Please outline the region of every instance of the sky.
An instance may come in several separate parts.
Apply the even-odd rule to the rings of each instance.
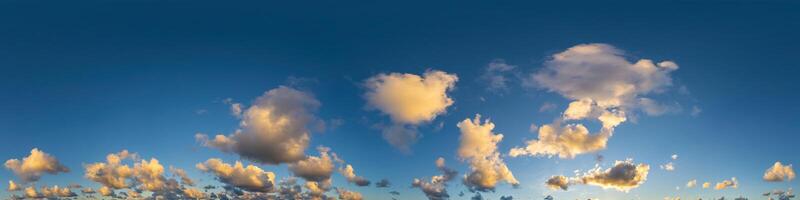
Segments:
[[[38,1],[0,0],[0,159],[4,165],[0,173],[0,198],[146,198],[191,199],[227,198],[391,199],[529,199],[663,199],[769,198],[800,188],[792,165],[800,163],[797,125],[798,74],[800,3],[791,1],[610,1],[606,2],[454,1],[428,2],[323,1],[313,2],[243,1]]]

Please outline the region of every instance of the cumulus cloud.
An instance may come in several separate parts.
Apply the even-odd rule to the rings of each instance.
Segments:
[[[23,193],[25,198],[36,199],[44,198],[43,197],[35,188],[31,186],[32,187],[27,187],[24,189],[24,193]]]
[[[486,82],[488,91],[499,92],[503,92],[508,91],[508,82],[510,82],[509,72],[510,72],[518,66],[507,64],[505,60],[501,59],[495,59],[490,62],[486,67],[484,72],[481,76],[481,80]]]
[[[368,107],[376,109],[389,116],[394,125],[385,127],[383,132],[384,138],[392,145],[402,150],[408,150],[409,146],[415,142],[417,138],[416,125],[432,121],[439,115],[446,112],[446,108],[455,102],[448,96],[447,92],[453,89],[458,78],[455,74],[449,74],[445,72],[436,70],[428,70],[421,76],[414,74],[393,73],[387,74],[379,74],[366,80],[364,85],[367,89],[365,96]]]
[[[343,168],[340,168],[339,171],[346,179],[349,182],[357,185],[358,186],[366,186],[370,185],[370,181],[360,176],[357,176],[352,166],[348,164]]]
[[[327,180],[317,182],[313,181],[306,181],[304,187],[309,190],[308,191],[309,196],[314,197],[313,199],[324,199],[324,193],[330,190],[332,184],[331,179],[327,179]]]
[[[137,183],[141,184],[142,189],[150,191],[159,191],[163,190],[166,183],[166,179],[163,174],[165,170],[163,166],[159,162],[157,159],[153,158],[150,161],[142,160],[134,165],[134,176],[137,181]]]
[[[557,93],[572,101],[564,112],[562,118],[540,128],[538,140],[527,141],[527,146],[512,149],[510,155],[552,156],[557,155],[561,158],[572,158],[576,155],[605,149],[607,140],[613,135],[614,128],[628,119],[628,115],[635,110],[642,110],[646,112],[655,114],[664,109],[656,108],[657,102],[642,95],[659,92],[672,84],[670,73],[679,67],[673,61],[665,61],[657,63],[647,59],[642,59],[632,63],[627,60],[621,50],[606,44],[585,44],[575,46],[554,55],[545,64],[543,69],[531,75],[527,81],[528,85],[533,86]],[[595,119],[603,124],[599,133],[592,134],[581,124],[568,124],[564,126],[560,125],[562,121],[578,120]]]
[[[21,180],[27,182],[33,182],[37,181],[45,174],[56,174],[69,172],[68,168],[60,163],[56,158],[38,149],[35,148],[30,151],[30,155],[21,160],[15,159],[10,159],[5,162],[5,167],[13,172]]]
[[[669,162],[663,165],[660,165],[660,168],[667,171],[674,171],[675,169],[674,164],[673,162]]]
[[[770,182],[781,182],[785,180],[793,180],[796,176],[796,175],[792,167],[792,165],[784,165],[780,162],[775,162],[774,165],[766,170],[763,176],[763,180]]]
[[[735,176],[729,180],[724,180],[721,182],[716,183],[715,187],[713,188],[716,190],[720,190],[728,188],[738,188],[738,182]]]
[[[106,163],[94,163],[85,165],[85,178],[95,182],[99,183],[108,189],[118,189],[127,188],[129,185],[127,179],[133,176],[134,172],[133,168],[122,163],[123,158],[124,159],[136,157],[135,154],[130,154],[127,150],[123,150],[122,152],[110,154],[106,156]],[[101,189],[100,193],[103,193]]]
[[[696,186],[697,184],[697,180],[693,179],[693,180],[688,181],[686,185],[687,188],[692,188]]]
[[[331,178],[331,176],[335,167],[333,162],[329,154],[330,149],[325,147],[319,147],[318,150],[321,156],[307,156],[306,158],[295,163],[289,164],[288,168],[294,175],[302,178],[308,181],[323,181]]]
[[[486,191],[493,191],[496,185],[500,181],[504,181],[515,186],[519,183],[501,158],[497,150],[497,145],[503,138],[503,134],[496,134],[492,132],[495,126],[491,121],[487,120],[481,122],[479,114],[473,119],[466,119],[456,125],[461,133],[458,154],[460,158],[470,163],[471,172],[464,177],[464,182],[471,190]]]
[[[56,185],[55,186],[49,187],[42,187],[41,192],[41,196],[47,198],[62,198],[75,197],[78,195],[77,194],[73,192],[67,187],[60,187]]]
[[[340,188],[337,188],[336,190],[339,196],[339,199],[342,200],[363,200],[361,193]]]
[[[427,182],[421,179],[415,178],[412,183],[412,187],[419,188],[426,196],[430,200],[440,200],[449,199],[449,195],[446,189],[447,185],[447,182],[451,181],[458,173],[454,170],[446,167],[444,158],[439,157],[436,161],[436,167],[443,173],[440,175],[434,176],[429,179],[431,180]]]
[[[559,122],[542,125],[538,130],[539,140],[529,140],[525,147],[518,147],[510,150],[509,155],[513,157],[526,155],[539,156],[552,156],[556,155],[561,158],[573,158],[579,154],[594,152],[606,148],[607,142],[611,134],[608,130],[597,134],[590,134],[587,128],[581,124],[571,124],[563,125]]]
[[[630,190],[638,187],[646,181],[649,170],[649,165],[645,164],[634,164],[632,160],[628,160],[624,161],[616,161],[613,167],[607,169],[603,169],[599,166],[575,177],[555,176],[548,179],[545,184],[550,188],[554,190],[562,189],[563,190],[567,190],[570,185],[578,184],[599,186],[605,189],[613,189],[624,192],[628,192]]]
[[[569,186],[571,184],[569,180],[566,176],[560,175],[556,176],[553,176],[548,179],[545,183],[545,185],[549,188],[553,190],[557,190],[559,189],[563,190],[567,190]]]
[[[240,126],[233,134],[227,136],[223,135],[216,135],[213,139],[203,134],[197,134],[196,139],[205,146],[215,148],[227,153],[235,153],[245,158],[267,164],[293,163],[305,158],[304,152],[310,140],[310,132],[308,128],[312,123],[318,121],[312,113],[320,106],[320,102],[315,99],[311,94],[283,86],[267,91],[268,92],[256,99],[252,105],[242,112]]]
[[[195,188],[185,188],[187,189],[183,189],[182,191],[185,197],[192,199],[204,199],[205,197],[205,193]]]
[[[705,188],[710,188],[711,184],[710,182],[704,182],[702,186],[702,188],[707,189]]]
[[[649,165],[645,164],[634,164],[631,160],[624,161],[616,161],[614,167],[604,170],[600,168],[596,168],[590,171],[585,175],[581,177],[580,181],[585,184],[594,185],[605,188],[609,188],[627,192],[631,189],[638,187],[646,181],[649,170]]]
[[[247,191],[256,192],[270,192],[274,190],[275,180],[275,174],[272,172],[267,172],[256,166],[252,165],[244,166],[240,161],[236,161],[234,165],[232,165],[225,163],[220,159],[216,158],[212,158],[202,163],[198,163],[196,166],[198,170],[214,174],[218,180],[224,183]]]

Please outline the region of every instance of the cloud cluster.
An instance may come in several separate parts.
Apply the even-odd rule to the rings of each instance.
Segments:
[[[415,178],[412,183],[412,187],[419,188],[425,195],[429,200],[440,200],[449,199],[449,195],[446,189],[447,185],[447,182],[451,181],[458,173],[454,170],[446,167],[444,158],[439,157],[436,161],[437,168],[442,174],[431,177],[429,183],[421,179]]]
[[[447,92],[453,89],[458,78],[455,74],[449,74],[443,71],[429,70],[422,75],[397,73],[379,74],[367,79],[364,84],[367,89],[365,96],[368,107],[376,109],[389,116],[394,125],[384,128],[383,133],[384,139],[397,148],[407,151],[417,138],[416,125],[434,120],[437,116],[446,112],[446,108],[455,102],[448,96]]]
[[[613,134],[614,128],[628,119],[628,115],[635,110],[654,111],[660,111],[661,107],[655,108],[658,104],[651,99],[644,98],[642,95],[661,91],[667,86],[671,85],[670,73],[679,67],[674,62],[666,61],[655,63],[651,60],[642,59],[632,63],[627,60],[621,50],[606,44],[585,44],[575,46],[556,54],[547,62],[542,70],[532,74],[526,84],[557,93],[572,101],[564,112],[561,118],[550,124],[542,126],[539,131],[539,139],[528,141],[527,146],[512,149],[510,155],[552,156],[557,155],[561,158],[572,158],[576,155],[605,149],[607,141]],[[598,133],[592,134],[581,124],[570,124],[562,125],[562,121],[582,120],[585,119],[595,119],[602,123],[602,127]]]
[[[738,188],[738,181],[735,176],[729,180],[724,180],[721,182],[716,183],[715,187],[713,188],[716,190],[720,190],[728,188]]]
[[[136,157],[135,154],[130,154],[126,149],[118,153],[113,153],[106,156],[106,163],[93,163],[85,165],[85,178],[100,184],[107,189],[121,189],[126,188],[130,185],[127,181],[129,177],[133,176],[134,172],[132,168],[128,165],[123,164],[121,160],[129,158]],[[101,187],[100,194],[104,193]]]
[[[646,164],[634,164],[632,160],[628,160],[624,161],[616,161],[613,167],[607,169],[603,169],[598,166],[581,175],[575,177],[555,176],[550,177],[545,183],[545,185],[552,189],[556,190],[560,189],[567,190],[570,185],[580,184],[585,185],[592,185],[599,186],[605,189],[613,189],[624,192],[628,192],[630,190],[638,187],[646,181],[650,167]]]
[[[216,135],[213,139],[203,134],[197,134],[196,139],[205,146],[218,149],[224,152],[235,153],[245,158],[267,164],[276,164],[297,162],[305,158],[304,152],[310,140],[310,133],[308,126],[317,121],[312,113],[320,106],[320,102],[315,99],[311,94],[283,86],[268,91],[263,95],[257,98],[253,104],[241,113],[241,120],[239,129],[231,135]]]
[[[471,190],[484,191],[493,191],[496,185],[501,180],[513,185],[518,185],[519,183],[501,158],[496,146],[503,138],[503,134],[496,134],[492,132],[495,126],[491,121],[487,120],[481,122],[479,114],[473,119],[466,119],[456,125],[461,131],[460,141],[460,145],[458,149],[458,157],[470,163],[471,172],[464,177],[464,182]]]
[[[796,175],[792,167],[792,165],[784,165],[780,162],[775,162],[774,165],[766,170],[763,176],[763,180],[770,182],[781,182],[785,180],[793,180],[796,176]]]
[[[45,174],[56,174],[69,172],[68,168],[60,163],[56,158],[38,149],[35,148],[30,151],[30,155],[21,160],[15,159],[10,159],[5,162],[5,167],[10,170],[21,180],[25,182],[33,182],[37,181]]]
[[[238,161],[233,165],[224,162],[220,159],[212,158],[203,163],[199,163],[195,166],[201,171],[211,173],[220,181],[224,183],[247,191],[256,192],[270,192],[274,190],[275,182],[275,174],[272,172],[267,172],[256,166],[250,165],[245,166]]]

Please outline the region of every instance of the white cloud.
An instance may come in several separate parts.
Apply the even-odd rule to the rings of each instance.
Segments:
[[[35,148],[30,151],[30,155],[22,159],[21,161],[17,159],[10,159],[5,162],[5,167],[10,170],[23,181],[28,182],[33,182],[37,181],[45,174],[56,174],[69,172],[68,168],[60,163],[56,158]]]
[[[561,158],[572,158],[576,155],[605,149],[607,140],[613,135],[614,128],[627,120],[629,113],[635,110],[643,110],[647,113],[655,114],[667,110],[655,106],[660,105],[651,99],[642,96],[647,94],[660,92],[666,87],[672,84],[670,73],[679,67],[674,62],[668,61],[657,63],[647,59],[642,59],[632,63],[627,60],[621,50],[606,44],[585,44],[575,46],[552,56],[551,60],[547,61],[543,69],[531,75],[528,84],[557,93],[572,101],[564,112],[562,117],[549,125],[545,125],[540,128],[538,140],[531,140],[526,147],[515,148],[509,153],[513,156],[525,155],[538,156],[550,156],[557,155]],[[578,120],[595,119],[601,122],[603,126],[598,133],[590,135],[588,130],[581,124],[571,124],[561,127],[561,121]]]
[[[796,175],[792,167],[792,165],[784,165],[783,166],[781,162],[775,162],[772,167],[768,168],[765,172],[763,178],[763,180],[770,182],[781,182],[785,180],[793,180],[796,176]]]
[[[367,89],[365,96],[368,107],[376,109],[389,116],[394,125],[386,127],[391,130],[384,130],[384,137],[394,146],[401,149],[407,149],[409,145],[416,141],[416,130],[415,126],[432,121],[438,116],[446,112],[446,108],[452,105],[455,102],[448,96],[447,92],[453,89],[458,78],[455,74],[449,74],[443,71],[429,70],[421,76],[414,74],[391,73],[389,74],[379,74],[370,78],[365,81],[365,86]]]
[[[256,100],[254,104],[243,111],[239,129],[233,134],[228,136],[217,135],[211,140],[206,135],[200,134],[196,135],[197,140],[206,146],[216,148],[224,152],[235,153],[245,158],[268,164],[292,163],[305,158],[304,151],[308,145],[310,138],[308,126],[317,119],[311,113],[321,105],[311,94],[282,86],[267,92]]]
[[[468,161],[470,164],[471,172],[465,176],[465,184],[472,189],[482,191],[493,191],[496,185],[500,181],[504,181],[515,186],[519,183],[508,168],[497,151],[497,145],[503,138],[503,134],[496,134],[492,132],[495,126],[493,123],[487,120],[482,123],[480,120],[480,115],[476,115],[474,119],[466,119],[456,125],[461,131],[460,144],[458,151],[459,158]]]
[[[267,172],[256,166],[252,165],[244,166],[242,163],[238,161],[233,165],[228,164],[217,158],[212,158],[203,163],[198,163],[196,166],[199,170],[213,174],[222,182],[227,184],[247,191],[256,192],[270,192],[274,190],[275,180],[275,174],[272,172]]]
[[[673,162],[669,162],[663,165],[660,165],[660,168],[667,171],[674,171],[675,169],[674,164]]]

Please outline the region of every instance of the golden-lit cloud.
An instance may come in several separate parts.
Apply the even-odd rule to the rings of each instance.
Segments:
[[[580,180],[583,184],[594,185],[602,187],[605,189],[609,188],[627,192],[631,189],[638,187],[646,181],[650,167],[646,164],[634,164],[630,159],[625,161],[616,161],[613,167],[605,170],[603,170],[599,167],[589,171],[587,174],[582,176]]]
[[[192,199],[204,199],[205,197],[205,193],[195,188],[185,188],[187,189],[183,189],[182,191],[185,197]]]
[[[545,183],[545,185],[549,188],[553,190],[559,190],[559,189],[563,190],[567,190],[569,186],[571,184],[568,177],[561,175],[557,175],[559,176],[553,176],[547,179]]]
[[[703,188],[705,189],[710,188],[711,184],[710,182],[705,182],[702,184],[702,188]]]
[[[734,189],[738,188],[738,181],[735,176],[729,180],[724,180],[721,182],[716,183],[715,187],[713,188],[716,190],[720,190],[728,188],[734,188]]]
[[[567,190],[570,185],[578,184],[599,186],[605,189],[613,189],[624,192],[627,192],[642,185],[646,181],[650,167],[646,164],[634,164],[632,160],[627,160],[625,161],[616,161],[613,167],[607,169],[603,169],[599,166],[596,167],[581,175],[575,177],[553,176],[546,181],[545,185],[554,190],[562,189],[563,190]]]
[[[203,163],[199,163],[196,165],[197,169],[214,174],[220,181],[227,184],[247,191],[258,192],[269,192],[273,191],[275,184],[275,174],[272,172],[267,172],[256,166],[252,165],[244,166],[240,161],[236,161],[234,165],[232,165],[225,163],[220,159],[216,158],[212,158]]]
[[[451,181],[458,173],[454,170],[446,167],[444,158],[440,157],[435,162],[437,169],[443,173],[440,175],[432,176],[429,181],[425,181],[421,179],[415,178],[412,183],[412,187],[419,188],[425,195],[429,200],[440,200],[449,199],[449,195],[446,188],[447,186],[447,182]]]
[[[195,181],[189,177],[185,171],[185,170],[178,168],[170,166],[170,172],[176,176],[178,176],[180,179],[182,184],[184,184],[189,186],[193,186],[195,185]]]
[[[354,170],[352,166],[348,164],[344,167],[339,169],[339,172],[345,177],[348,182],[355,184],[358,186],[368,186],[370,183],[370,181],[360,176],[356,175]]]
[[[302,178],[308,181],[322,181],[330,179],[331,176],[335,167],[333,162],[329,154],[330,149],[325,147],[319,147],[318,150],[321,156],[308,156],[304,159],[296,162],[296,163],[289,164],[288,168],[294,175]]]
[[[608,140],[611,135],[610,130],[605,130],[598,134],[590,134],[587,128],[581,124],[572,124],[562,125],[558,123],[541,125],[538,130],[539,140],[529,140],[525,146],[511,149],[508,155],[515,157],[526,155],[537,156],[552,156],[556,155],[561,158],[573,158],[577,155],[587,153],[598,151],[606,148]]]
[[[136,157],[135,154],[131,154],[127,150],[123,150],[122,152],[110,154],[106,156],[106,163],[93,163],[85,165],[85,178],[98,183],[105,187],[109,190],[114,189],[121,189],[126,188],[130,185],[126,180],[134,175],[134,170],[128,165],[123,164],[121,160],[129,158]],[[103,194],[102,187],[99,193]]]
[[[407,152],[410,145],[416,142],[417,136],[416,126],[434,120],[437,116],[446,112],[447,107],[451,106],[455,101],[446,93],[453,89],[458,78],[455,74],[449,74],[445,72],[436,70],[428,70],[421,76],[414,74],[395,73],[385,74],[381,73],[365,80],[367,107],[376,109],[389,116],[393,124],[383,128],[383,136],[391,145]]]
[[[337,188],[336,190],[339,196],[339,199],[342,200],[363,200],[361,193],[340,188]]]
[[[495,126],[491,121],[487,120],[481,122],[479,114],[473,119],[466,119],[457,124],[461,134],[460,139],[460,145],[458,149],[458,157],[470,163],[471,172],[465,176],[464,182],[471,190],[486,191],[493,191],[496,185],[500,181],[504,181],[515,186],[519,183],[501,158],[496,146],[503,138],[503,134],[496,134],[492,132]]]
[[[530,75],[525,84],[557,93],[572,101],[564,112],[561,118],[548,125],[543,125],[539,130],[539,139],[530,140],[525,147],[514,148],[508,153],[512,156],[528,155],[533,156],[552,156],[557,155],[561,158],[572,158],[580,154],[595,152],[606,148],[607,141],[613,134],[615,127],[627,120],[630,113],[635,110],[643,110],[648,113],[662,111],[656,108],[657,102],[640,96],[647,94],[661,91],[672,84],[670,73],[679,67],[674,62],[668,61],[657,63],[647,59],[642,59],[632,63],[627,60],[621,50],[606,44],[585,44],[575,46],[554,55],[545,64],[543,69]],[[560,125],[566,121],[583,120],[594,119],[603,123],[599,133],[591,134],[583,124],[572,124]]]
[[[45,198],[61,198],[76,197],[77,195],[76,193],[72,192],[69,188],[65,187],[60,187],[56,185],[55,186],[49,187],[42,187],[41,191],[41,195]]]
[[[9,181],[7,191],[17,191],[21,190],[20,186],[15,183],[14,181],[10,180]]]
[[[164,167],[160,164],[158,160],[153,158],[149,161],[145,160],[141,160],[140,162],[135,164],[134,169],[134,176],[138,183],[140,183],[142,189],[150,191],[159,191],[164,188],[166,179],[163,175],[165,171]]]
[[[781,182],[785,180],[793,180],[796,176],[796,175],[792,167],[792,165],[784,165],[780,162],[775,162],[772,167],[768,168],[765,172],[763,176],[763,180],[770,182]]]
[[[307,127],[318,121],[312,113],[320,106],[320,102],[315,99],[312,94],[283,86],[268,91],[254,101],[253,105],[242,111],[240,126],[235,133],[227,136],[223,135],[217,135],[211,138],[203,134],[197,134],[196,139],[205,146],[215,148],[227,153],[235,153],[245,158],[267,164],[293,163],[305,158],[304,152],[310,140],[310,132]]]
[[[27,182],[33,182],[37,181],[45,174],[56,174],[69,172],[68,168],[60,163],[56,158],[38,149],[35,148],[30,151],[30,155],[21,160],[15,159],[10,159],[5,162],[5,167],[13,172],[21,180]]]

